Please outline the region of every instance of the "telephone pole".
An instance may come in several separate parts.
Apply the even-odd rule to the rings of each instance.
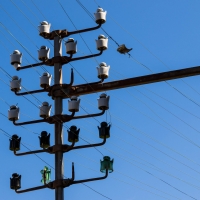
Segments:
[[[51,105],[48,104],[48,102],[44,102],[40,108],[40,116],[42,119],[24,122],[17,122],[19,119],[19,108],[13,105],[8,112],[8,118],[16,126],[32,124],[45,122],[50,124],[54,124],[54,130],[55,144],[50,147],[50,135],[45,131],[41,131],[40,146],[44,149],[20,153],[16,152],[20,150],[20,144],[21,138],[14,134],[10,140],[10,150],[14,152],[14,155],[19,156],[47,152],[45,153],[55,154],[55,180],[50,182],[50,175],[51,171],[45,165],[44,170],[41,170],[42,177],[42,181],[44,185],[26,189],[20,191],[21,185],[21,175],[16,173],[12,174],[12,178],[10,180],[10,188],[15,190],[16,193],[23,193],[46,188],[55,189],[55,200],[64,200],[64,188],[74,184],[105,179],[108,175],[108,172],[113,172],[113,161],[108,156],[104,156],[101,162],[101,172],[105,173],[105,175],[101,177],[79,180],[75,180],[75,174],[74,165],[72,162],[72,178],[64,179],[63,153],[78,149],[95,147],[103,145],[106,143],[106,139],[110,137],[110,125],[103,121],[98,128],[99,130],[99,137],[104,140],[100,143],[77,146],[75,144],[79,138],[79,129],[75,126],[71,126],[68,132],[68,140],[72,145],[63,144],[63,123],[76,119],[79,119],[99,116],[104,114],[107,109],[109,109],[109,97],[105,94],[101,94],[98,100],[98,107],[101,111],[100,113],[90,114],[79,116],[75,116],[75,113],[79,111],[80,99],[75,95],[71,97],[71,101],[68,101],[68,109],[71,113],[70,115],[66,114],[63,114],[63,95],[54,95],[57,91],[65,87],[70,88],[73,84],[74,77],[73,70],[71,72],[71,79],[69,84],[63,84],[62,75],[62,67],[63,65],[73,61],[85,59],[101,55],[108,45],[108,40],[104,35],[100,35],[96,41],[97,49],[99,53],[86,56],[73,58],[73,56],[77,51],[77,42],[75,42],[73,38],[69,38],[65,44],[66,46],[66,51],[69,56],[62,56],[62,39],[71,35],[95,30],[100,28],[102,24],[106,22],[106,12],[102,8],[98,8],[95,17],[97,25],[96,27],[70,32],[66,30],[57,30],[50,32],[50,24],[44,20],[39,27],[40,34],[43,38],[55,41],[54,42],[54,57],[50,59],[49,56],[49,49],[43,45],[38,52],[38,57],[42,62],[25,66],[21,66],[22,58],[22,54],[16,49],[11,56],[11,64],[15,67],[17,71],[42,65],[53,66],[54,68],[54,85],[50,87],[51,77],[48,73],[44,73],[42,77],[40,77],[40,86],[44,89],[20,93],[21,87],[21,80],[16,76],[13,77],[10,85],[13,92],[18,96],[44,92],[48,92],[48,95],[51,96],[54,101],[54,116],[50,116]],[[101,80],[101,84],[108,76],[109,67],[105,63],[101,63],[98,72],[98,76]]]
[[[50,24],[44,20],[39,27],[40,35],[45,39],[54,40],[54,57],[49,59],[49,49],[43,45],[39,51],[38,58],[42,62],[25,66],[21,66],[22,58],[22,54],[16,49],[11,56],[11,64],[15,67],[17,71],[39,66],[41,65],[52,66],[54,67],[54,85],[50,86],[51,77],[48,73],[44,73],[40,80],[40,85],[43,89],[20,93],[21,87],[21,80],[16,76],[14,76],[11,82],[11,90],[18,96],[43,92],[47,92],[50,97],[54,100],[54,115],[50,117],[51,106],[45,101],[40,108],[40,115],[43,119],[36,120],[25,122],[17,122],[19,119],[19,108],[16,106],[11,106],[8,115],[9,120],[16,126],[40,123],[44,122],[45,123],[54,124],[54,130],[55,144],[51,147],[50,145],[48,132],[42,131],[40,139],[40,145],[43,149],[21,153],[17,153],[20,149],[20,138],[14,134],[10,140],[10,150],[13,151],[16,156],[20,156],[44,152],[52,154],[55,154],[55,180],[50,182],[50,170],[46,167],[41,171],[44,185],[22,190],[18,190],[21,188],[21,175],[14,173],[10,181],[10,187],[17,193],[29,192],[32,191],[46,188],[55,189],[55,200],[64,200],[64,188],[75,184],[92,181],[101,180],[107,178],[109,172],[113,172],[113,161],[108,156],[104,156],[103,161],[101,161],[101,169],[100,171],[105,173],[105,175],[101,177],[79,180],[75,180],[75,175],[74,164],[72,164],[72,178],[64,179],[63,153],[78,149],[94,147],[104,145],[106,141],[106,139],[110,137],[110,126],[106,122],[102,122],[99,128],[99,137],[104,140],[100,143],[77,146],[75,144],[79,138],[79,129],[75,126],[71,126],[68,132],[68,140],[71,144],[63,144],[63,123],[76,119],[95,117],[103,115],[108,108],[109,110],[109,97],[105,94],[101,94],[98,100],[98,107],[101,111],[100,113],[90,114],[80,116],[76,116],[75,113],[79,111],[80,98],[78,101],[78,96],[104,91],[118,89],[157,82],[198,75],[200,74],[200,66],[184,69],[165,72],[109,82],[103,82],[108,77],[109,67],[104,63],[99,64],[98,73],[99,82],[90,83],[78,85],[73,85],[74,75],[72,70],[70,84],[63,83],[62,76],[62,66],[70,62],[99,56],[107,49],[108,43],[108,38],[101,34],[96,41],[97,49],[99,53],[81,57],[72,57],[77,51],[76,42],[70,37],[66,43],[66,51],[69,56],[62,56],[62,39],[71,35],[82,33],[99,29],[106,20],[106,12],[102,8],[98,8],[95,18],[97,25],[96,27],[73,31],[72,32],[65,30],[55,30],[50,33]],[[66,114],[63,114],[63,99],[68,98],[72,99],[68,103],[68,109],[71,113],[70,115]]]
[[[63,179],[63,173],[64,175],[63,168],[63,153],[60,151],[59,151],[55,153],[55,179]],[[58,122],[55,122],[54,128],[55,140],[55,145],[62,145],[63,143],[63,126],[62,122]],[[54,66],[54,78],[55,84],[62,84],[62,64],[60,63],[55,63]],[[62,54],[62,40],[59,36],[55,36],[57,37],[54,37],[54,57],[60,56],[61,58]],[[54,104],[55,112],[54,110],[55,115],[62,115],[63,109],[63,101],[62,97],[56,97],[54,100]],[[55,189],[55,199],[58,200],[64,200],[64,192],[62,187],[59,187]]]

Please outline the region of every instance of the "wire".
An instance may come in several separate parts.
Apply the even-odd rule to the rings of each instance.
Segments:
[[[18,27],[26,36],[32,43],[32,44],[38,48],[39,48],[31,38],[30,36],[29,38],[29,36],[17,23],[12,17],[2,6],[1,4],[0,7],[0,8],[11,18]]]
[[[180,190],[174,186],[160,178],[152,173],[136,165],[136,164],[129,161],[124,158],[124,156],[120,156],[114,152],[113,151],[106,149],[111,152],[115,155],[119,157],[129,163],[133,165],[139,169],[143,171],[157,179],[161,181],[169,186],[182,193],[183,194],[184,194],[189,197],[193,199],[194,199],[198,200],[197,199],[184,192],[181,190]]]
[[[174,89],[176,91],[186,98],[190,101],[192,102],[199,107],[200,107],[200,104],[197,103],[193,100],[187,96],[182,92],[176,88],[166,81],[164,81],[164,82]],[[130,53],[127,53],[129,56],[130,57],[139,64],[147,69],[151,72],[153,72],[152,70],[145,65],[138,61],[134,58],[133,58]],[[90,13],[85,6],[83,6],[83,4],[78,0],[76,0],[86,12],[86,9],[87,11],[86,13],[93,19],[94,17],[87,13]],[[102,28],[101,28],[112,41],[118,46],[120,46],[118,42],[117,44],[117,41],[112,38],[114,37],[112,37]]]
[[[108,199],[112,200],[112,199],[97,191],[87,185],[83,183],[81,184],[87,187],[96,193]],[[43,162],[54,170],[56,169],[48,163],[43,159],[41,157],[34,153],[34,155],[38,158]],[[0,129],[4,134],[6,136],[10,138],[11,136],[9,133],[4,130],[0,128]],[[23,145],[21,146],[23,146],[30,151],[31,151],[31,149],[27,147],[24,143],[19,143]],[[64,177],[66,178],[65,175]]]
[[[174,196],[171,196],[173,195],[167,193],[152,186],[140,181],[129,176],[123,173],[116,170],[114,171],[116,172],[124,176],[124,177],[128,177],[128,178],[140,183],[151,188],[163,193],[170,196],[175,198],[178,199],[180,199]],[[111,177],[111,178],[119,181],[120,182],[121,182],[131,185],[140,189],[146,191],[155,195],[157,195],[157,194],[145,189],[137,186],[133,184],[127,183],[121,180],[114,177]],[[85,165],[81,164],[77,162],[75,163],[77,164],[84,167],[84,168],[88,169],[92,171],[98,172],[97,170],[90,168]],[[88,157],[82,156],[81,157],[87,158],[89,161]],[[71,163],[72,161],[68,159],[64,159],[70,161]],[[159,196],[166,199],[165,197],[158,195]],[[94,161],[92,161],[96,163],[98,162]],[[82,154],[78,154],[76,155],[80,155]]]
[[[23,97],[36,107],[38,108],[38,106],[31,101],[23,95],[21,96]],[[92,147],[94,148],[102,155],[103,155],[101,151],[99,151],[96,147]],[[31,94],[34,98],[38,100],[38,102],[42,102],[40,100],[35,97],[35,96]],[[84,139],[80,137],[82,140],[89,144],[91,144],[85,140]],[[88,115],[89,113],[87,111],[82,108]],[[9,86],[4,80],[3,82],[8,86]],[[64,126],[64,127],[69,129],[69,127],[68,126]],[[1,79],[0,79],[1,81],[3,80]],[[7,71],[6,73],[8,74]],[[10,74],[9,76],[11,77]],[[64,89],[63,91],[65,92]],[[96,120],[95,117],[94,119]],[[97,121],[100,123],[98,120]]]
[[[153,164],[135,155],[131,152],[128,151],[124,149],[120,146],[117,145],[113,143],[110,143],[117,147],[117,149],[122,149],[122,150],[127,152],[137,158],[149,164],[150,166],[150,168],[155,169],[153,170],[159,171],[178,180],[187,184],[195,188],[200,189],[200,187],[195,185],[183,180],[183,179],[178,178],[178,177],[171,174],[163,170],[158,167],[157,167]],[[148,167],[149,170],[149,166],[138,161],[134,160],[133,159],[134,163],[138,163]],[[175,168],[177,170],[180,172],[183,172],[181,173],[185,174],[191,178],[191,177],[192,176],[184,172],[179,169]],[[121,156],[128,159],[128,158],[124,156],[124,155],[123,153],[120,157],[118,153],[118,157],[122,158],[121,157]],[[102,147],[108,151],[113,152],[110,149]],[[200,174],[200,172],[196,171],[196,172]],[[193,177],[192,177],[192,178],[197,179]]]
[[[175,187],[170,184],[169,183],[167,184],[168,186],[172,187],[180,192],[183,193],[183,191],[180,191],[178,188]],[[86,156],[79,153],[76,153],[77,155],[81,155],[82,157],[86,158],[86,159],[91,160],[91,159],[85,156]],[[150,173],[150,175],[155,176],[152,174]],[[117,171],[118,173],[121,173],[121,172]],[[126,161],[130,163],[130,161]],[[95,161],[92,160],[94,162],[96,163]],[[123,160],[126,160],[122,158]],[[130,178],[129,176],[126,176]],[[167,183],[164,182],[165,184]],[[131,178],[132,180],[133,178]],[[192,196],[191,198],[193,198]],[[188,194],[185,194],[188,195]],[[149,186],[149,187],[151,187]],[[154,188],[154,189],[156,189]],[[115,170],[116,171],[116,170]],[[149,174],[149,173],[148,174]],[[155,178],[155,177],[154,178]],[[135,179],[134,180],[135,180]],[[161,179],[162,180],[162,179]],[[163,182],[163,181],[162,182]],[[189,196],[190,196],[190,195]]]
[[[99,192],[95,190],[89,186],[83,183],[82,184],[95,192],[104,197],[108,199],[112,200],[112,199],[106,196]]]
[[[172,69],[157,56],[151,51],[140,41],[131,33],[120,24],[115,20],[114,19],[110,14],[109,16],[113,22],[115,22],[122,30],[128,34],[136,41],[145,49],[154,57],[168,69],[170,69],[170,70]],[[200,95],[200,93],[187,83],[183,80],[180,80],[184,83],[194,91],[198,94]],[[96,0],[93,1],[97,4],[98,7],[100,7],[97,2]]]
[[[187,137],[176,129],[176,131],[178,131],[178,133],[170,129],[166,126],[165,126],[156,120],[151,117],[150,117],[144,113],[135,108],[131,105],[120,99],[116,96],[113,95],[114,97],[130,107],[131,108],[135,110],[148,118],[160,125],[170,131],[174,133],[183,139],[187,141],[197,147],[200,148],[200,146],[191,140]],[[169,124],[168,124],[168,125],[172,126]],[[92,105],[91,102],[90,104]],[[180,120],[182,121],[181,118]],[[169,110],[168,112],[170,112]],[[190,126],[189,124],[188,126]]]
[[[70,17],[67,13],[66,11],[60,2],[60,0],[57,0],[62,9],[70,21],[73,25],[76,30],[77,30],[76,26],[75,25]],[[92,55],[92,52],[90,48],[89,47],[80,33],[79,34],[79,35],[88,49]],[[93,58],[97,64],[99,64],[95,57],[93,57]]]
[[[177,169],[177,168],[172,165],[169,164],[169,163],[162,160],[156,157],[148,152],[144,151],[143,149],[139,148],[138,147],[134,145],[129,142],[125,141],[123,138],[119,137],[118,138],[115,134],[111,136],[114,137],[118,139],[126,144],[127,144],[143,152],[157,160],[177,170],[180,172],[185,174],[191,177],[191,176],[191,175],[188,174],[180,170],[180,168]],[[126,151],[130,154],[133,155],[138,158],[142,160],[143,160],[148,163],[148,161],[144,160],[144,159],[137,156],[133,154],[133,153],[122,148],[120,147],[122,146],[118,146],[115,144],[111,142],[109,142],[115,146],[117,146],[117,150],[118,149],[120,149],[120,148],[125,151]],[[87,123],[94,124],[92,123],[88,120],[87,119]],[[195,178],[197,177],[192,177],[193,178],[197,180],[199,180]],[[197,173],[200,173],[200,172],[197,171]],[[149,163],[152,165],[154,164]]]

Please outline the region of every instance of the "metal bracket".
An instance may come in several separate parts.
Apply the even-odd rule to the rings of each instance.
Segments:
[[[44,122],[51,124],[55,124],[57,122],[64,123],[62,122],[67,122],[73,119],[73,118],[75,114],[75,112],[72,112],[71,115],[60,115],[62,114],[52,116],[48,118],[44,119],[30,121],[17,123],[15,122],[17,121],[13,120],[13,124],[16,126],[26,125],[28,124],[32,124]]]
[[[69,36],[70,35],[81,33],[90,31],[95,30],[100,28],[102,24],[97,24],[99,25],[91,28],[90,28],[74,31],[72,31],[70,32],[65,29],[63,30],[55,30],[49,33],[40,33],[39,35],[46,39],[53,40],[54,40],[55,37],[58,36],[61,38],[64,38]]]
[[[47,151],[47,152],[51,154],[55,154],[55,153],[60,151],[61,152],[67,152],[71,150],[72,150],[75,143],[75,141],[70,145],[65,145],[67,144],[61,145],[63,144],[58,145],[54,145],[48,148]]]
[[[73,85],[74,81],[74,74],[73,69],[71,69],[71,73],[70,82],[69,84],[56,84],[48,88],[49,93],[47,94],[52,97],[53,100],[55,97],[60,97],[64,96],[62,95],[64,88],[65,90],[66,91],[70,90],[72,85]],[[54,94],[56,93],[54,92],[59,93],[60,93],[60,96],[58,95],[55,96]],[[68,93],[65,93],[65,94],[66,95]]]

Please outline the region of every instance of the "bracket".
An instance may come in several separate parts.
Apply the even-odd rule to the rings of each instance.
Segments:
[[[56,36],[59,36],[60,38],[64,38],[69,36],[70,35],[81,33],[90,31],[95,30],[100,28],[102,24],[98,24],[100,25],[94,27],[80,30],[72,31],[70,32],[65,29],[63,30],[55,30],[49,33],[40,33],[39,35],[43,37],[45,39],[53,40]]]

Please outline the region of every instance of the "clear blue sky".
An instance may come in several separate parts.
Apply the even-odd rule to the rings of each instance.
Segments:
[[[67,130],[72,124],[81,129],[80,134],[81,139],[77,145],[99,142],[97,125],[104,120],[111,123],[111,136],[105,145],[95,149],[75,150],[64,155],[64,173],[66,177],[71,177],[71,162],[75,163],[76,180],[102,176],[103,174],[99,171],[102,154],[114,158],[114,172],[105,180],[71,186],[65,189],[65,199],[75,200],[80,199],[99,200],[106,199],[121,200],[200,199],[200,172],[199,168],[200,140],[200,101],[199,76],[112,91],[106,91],[110,96],[110,108],[106,115],[94,119],[76,120],[65,124],[64,131],[64,142],[67,143]],[[27,199],[34,200],[54,199],[54,191],[47,189],[21,194],[17,194],[9,188],[10,176],[15,172],[22,175],[22,189],[40,185],[41,176],[40,171],[48,162],[52,171],[51,179],[54,180],[54,156],[47,154],[37,154],[41,159],[33,155],[17,157],[9,150],[9,139],[4,132],[10,135],[17,134],[22,138],[22,143],[32,150],[39,149],[39,143],[38,134],[44,130],[51,133],[51,144],[54,145],[54,126],[45,123],[16,127],[6,118],[9,105],[18,104],[20,108],[20,122],[39,118],[39,107],[43,101],[47,101],[53,105],[53,102],[46,93],[23,97],[18,97],[10,91],[9,84],[10,78],[3,70],[11,76],[18,75],[22,80],[22,85],[28,90],[39,89],[39,77],[45,71],[40,67],[24,70],[17,72],[10,64],[10,55],[16,48],[23,53],[23,65],[32,64],[38,62],[37,51],[40,46],[45,45],[51,49],[49,56],[53,57],[53,43],[46,40],[39,36],[37,27],[41,21],[46,20],[52,24],[51,30],[59,29],[76,30],[57,1],[21,0],[15,1],[0,1],[1,16],[0,21],[0,50],[1,56],[0,69],[0,109],[1,115],[0,156],[1,163],[0,178],[0,199],[17,200]],[[178,69],[199,66],[200,44],[200,15],[199,10],[200,2],[196,0],[172,0],[168,1],[150,0],[133,1],[111,0],[102,0],[97,2],[107,13],[107,22],[103,26],[106,32],[119,44],[126,44],[127,47],[132,48],[131,57],[119,54],[116,50],[118,45],[109,38],[109,48],[100,57],[71,63],[75,70],[75,84],[98,81],[96,67],[98,63],[105,62],[111,66],[109,78],[104,81],[110,81]],[[88,28],[96,25],[76,1],[68,1],[61,0],[60,2],[78,29]],[[86,55],[97,52],[95,41],[99,34],[106,34],[100,29],[95,31],[82,34],[73,36],[78,42],[78,52],[75,57]],[[81,96],[81,111],[76,114],[94,113],[99,112],[97,108],[97,99],[100,94]],[[90,13],[94,13],[98,7],[94,0],[80,0]],[[69,83],[71,65],[64,65],[63,70],[63,83]],[[68,113],[67,100],[64,100],[64,113]],[[52,75],[53,67],[45,67]],[[28,151],[22,145],[21,152]],[[65,55],[65,47],[63,42],[63,55]],[[82,37],[89,47],[83,42]]]

